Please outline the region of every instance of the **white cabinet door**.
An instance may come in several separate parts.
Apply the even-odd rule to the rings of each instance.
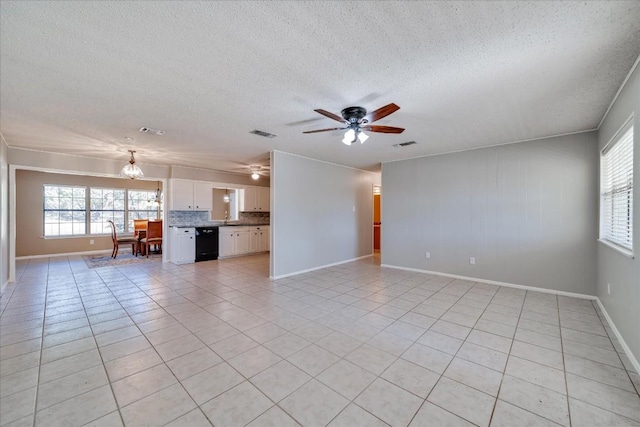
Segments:
[[[246,230],[247,231],[242,231],[236,232],[236,242],[235,253],[238,254],[248,253],[250,244],[250,231]]]
[[[244,188],[244,193],[243,204],[241,207],[241,211],[248,212],[257,211],[256,200],[257,195],[256,191],[256,187],[251,187],[249,186]]]
[[[259,227],[251,227],[250,234],[250,245],[249,252],[256,252],[260,251],[260,242],[261,244],[260,237],[260,231]]]
[[[178,245],[179,249],[178,260],[179,263],[191,263],[195,262],[195,240],[193,235],[178,236]]]
[[[212,183],[196,181],[193,183],[194,187],[193,195],[194,193],[194,200],[193,202],[194,210],[201,211],[212,211]]]
[[[186,180],[177,179],[173,179],[172,186],[172,192],[171,196],[172,202],[172,210],[193,210],[194,189],[192,181]]]
[[[232,227],[219,227],[219,256],[229,256],[234,254],[236,250],[236,239],[235,232]]]
[[[257,207],[259,211],[268,212],[270,211],[270,187],[259,187],[257,190]]]
[[[174,228],[173,237],[170,242],[171,246],[172,262],[177,264],[192,263],[195,261],[195,228]]]
[[[269,226],[261,226],[259,232],[260,241],[258,251],[262,252],[265,251],[269,251],[270,249],[270,235]]]

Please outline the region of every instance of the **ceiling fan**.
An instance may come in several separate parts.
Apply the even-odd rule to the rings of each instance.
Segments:
[[[374,125],[369,124],[388,116],[401,108],[397,104],[391,103],[376,110],[368,114],[366,110],[362,107],[347,107],[341,111],[342,117],[322,109],[313,110],[318,113],[344,124],[344,127],[330,128],[302,132],[306,134],[338,130],[347,130],[342,141],[345,145],[350,145],[354,143],[358,140],[362,143],[369,137],[363,131],[368,131],[382,133],[392,133],[397,134],[401,133],[406,129],[397,127]]]

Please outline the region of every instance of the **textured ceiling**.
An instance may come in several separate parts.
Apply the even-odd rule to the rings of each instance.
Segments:
[[[0,115],[0,129],[9,146],[126,160],[128,149],[136,149],[138,162],[181,165],[245,172],[250,164],[268,165],[268,151],[276,149],[363,169],[378,170],[381,161],[481,147],[596,128],[640,51],[640,1],[570,2],[344,2],[322,1],[270,2],[154,2],[32,2],[3,0],[0,4]],[[373,134],[364,145],[344,146],[339,132],[303,135],[304,130],[333,127],[338,123],[312,112],[318,107],[337,113],[346,106],[359,105],[371,111],[393,101],[402,109],[377,123],[407,128],[402,135]],[[142,125],[167,131],[163,136],[146,135],[137,131]],[[247,133],[255,128],[279,135],[272,140]],[[400,150],[391,145],[412,140],[417,144]]]

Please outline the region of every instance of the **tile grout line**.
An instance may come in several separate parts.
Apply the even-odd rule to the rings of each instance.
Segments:
[[[38,368],[36,387],[36,392],[34,401],[33,418],[32,426],[36,427],[37,411],[38,399],[40,383],[40,377],[42,365],[42,361],[43,349],[45,334],[46,315],[47,305],[49,284],[50,266],[51,261],[48,258],[47,265],[47,273],[44,294],[45,295],[44,304],[42,326],[42,333],[40,347],[40,354]]]
[[[95,335],[93,331],[93,326],[90,321],[80,289],[77,283],[75,270],[71,269],[71,273],[73,277],[75,285],[81,300],[82,306],[86,316],[99,357],[102,365],[102,369],[105,375],[108,384],[121,421],[123,425],[126,425],[123,418],[113,387],[108,374],[102,354]],[[99,273],[97,275],[101,281],[122,308],[124,309],[119,302],[109,287]],[[105,414],[104,416],[109,414]]]
[[[569,426],[571,427],[572,423],[571,416],[571,410],[568,381],[566,365],[566,361],[564,349],[564,343],[562,321],[562,317],[560,311],[560,301],[556,294],[556,298],[558,306],[558,314],[560,337],[560,347],[562,355],[563,367],[563,373],[566,392],[567,400],[567,411],[569,419]]]
[[[529,291],[525,290],[524,298],[523,298],[521,303],[517,321],[514,329],[514,333],[507,356],[504,369],[496,395],[496,400],[490,417],[489,426],[493,420],[493,419],[499,398],[501,389],[504,379],[506,375],[506,371],[513,346],[514,342],[516,341],[515,337],[522,314],[524,310],[524,307],[527,297]],[[518,406],[518,408],[523,409]]]
[[[473,331],[474,327],[472,327],[471,327],[469,332],[465,338],[456,352],[443,370],[438,379],[429,392],[418,409],[413,415],[408,424],[411,424],[420,410],[428,400],[428,399],[435,388],[436,388],[440,381],[444,376],[446,371],[456,357],[460,350],[462,346],[467,340],[469,334]],[[458,298],[437,320],[442,320],[442,316],[443,316],[468,293],[472,290],[478,282],[471,282],[475,283],[461,295]],[[500,287],[498,287],[489,301],[483,310],[474,323],[475,326],[485,312],[487,308],[491,303],[499,291]],[[455,414],[448,410],[432,402],[428,402],[434,405],[443,410],[453,415],[466,421],[469,421],[459,415]],[[439,292],[451,283],[458,279],[454,279],[450,281],[438,291],[432,295],[427,298],[428,299]],[[463,324],[458,326],[464,326]],[[466,384],[462,384],[468,387]],[[427,331],[431,329],[430,327]],[[457,382],[459,381],[451,380]],[[495,401],[494,404],[495,407]]]

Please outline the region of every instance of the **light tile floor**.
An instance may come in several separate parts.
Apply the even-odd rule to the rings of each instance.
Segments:
[[[640,426],[640,376],[635,372],[596,305],[592,301],[538,293],[380,267],[376,257],[272,282],[267,278],[268,256],[261,255],[180,266],[157,263],[89,269],[80,258],[66,257],[35,260],[18,264],[18,283],[9,287],[0,300],[0,426],[136,426],[141,425],[198,426],[402,426],[554,426]]]

